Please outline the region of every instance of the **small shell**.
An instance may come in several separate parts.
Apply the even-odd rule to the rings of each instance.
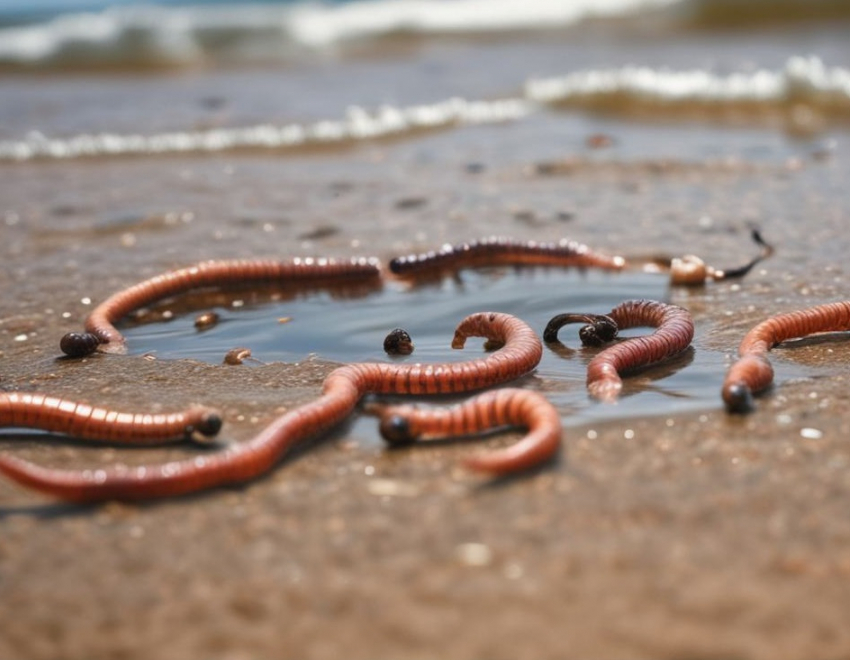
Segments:
[[[214,311],[208,311],[197,316],[194,321],[195,328],[199,331],[207,330],[217,325],[220,319],[220,315]]]
[[[678,285],[694,286],[704,284],[707,278],[710,277],[710,267],[706,265],[704,261],[695,255],[687,255],[681,258],[677,257],[672,259],[670,271],[671,275],[671,284]]]
[[[251,358],[251,350],[247,348],[237,347],[227,352],[222,363],[230,365],[241,365],[247,359]]]

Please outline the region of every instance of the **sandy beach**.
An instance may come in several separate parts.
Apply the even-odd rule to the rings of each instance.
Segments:
[[[304,343],[279,360],[274,341],[251,346],[268,364],[227,367],[211,353],[161,357],[167,341],[134,337],[130,355],[61,360],[57,341],[66,332],[80,329],[92,306],[117,290],[163,271],[207,259],[305,255],[390,257],[493,234],[541,241],[569,237],[610,253],[642,256],[696,253],[717,267],[743,263],[754,253],[748,230],[756,224],[777,251],[743,280],[680,289],[638,272],[577,281],[575,292],[552,288],[553,314],[598,289],[608,297],[655,296],[690,309],[698,325],[691,361],[636,374],[621,402],[607,409],[585,397],[582,361],[548,353],[539,370],[516,383],[549,394],[562,412],[565,439],[558,460],[526,475],[493,481],[459,470],[458,459],[479,447],[513,443],[518,432],[431,447],[386,449],[372,419],[359,413],[343,427],[289,454],[274,471],[248,484],[150,504],[66,505],[0,479],[0,657],[12,660],[79,658],[248,660],[254,658],[500,658],[836,659],[850,656],[846,611],[850,605],[850,481],[849,346],[843,333],[795,343],[771,351],[778,380],[749,416],[731,416],[723,410],[719,385],[745,331],[771,314],[847,298],[849,136],[841,121],[802,136],[746,121],[642,120],[553,109],[518,122],[462,127],[333,147],[0,162],[0,283],[0,387],[4,391],[41,391],[116,407],[159,410],[200,402],[224,411],[223,442],[243,442],[281,413],[318,396],[323,378],[341,362]],[[271,77],[305,93],[289,106],[311,121],[341,98],[370,95],[370,89],[338,81],[407,80],[410,91],[396,91],[403,105],[441,97],[455,84],[483,98],[519,71],[537,70],[563,47],[555,38],[535,45],[521,39],[469,46],[430,45],[405,60],[360,60],[302,71],[139,76],[140,93],[111,91],[146,105],[158,79],[161,102],[188,80],[185,107],[231,88],[226,106],[239,120],[251,112],[238,99],[261,96]],[[395,307],[408,293],[399,288],[362,298],[378,326],[423,325],[423,350],[449,340],[454,326],[494,285],[474,277],[436,289],[434,306]],[[107,448],[32,433],[4,432],[1,450],[45,465],[71,467],[156,463],[201,452],[197,447]],[[71,83],[12,74],[2,80],[46,118],[72,101],[55,86]],[[336,301],[319,299],[327,327],[340,326],[339,351],[359,361],[361,330],[334,317]],[[833,64],[847,66],[846,50],[826,27],[803,32],[803,43],[822,43]],[[784,62],[785,35],[757,33],[755,50],[768,65]],[[642,41],[639,47],[612,46],[603,57],[613,61],[642,49],[659,62],[672,52]],[[97,108],[52,121],[82,131],[99,123]],[[526,297],[522,275],[509,269],[496,274],[507,290]],[[726,36],[728,62],[748,52],[747,38]],[[694,62],[708,51],[683,39],[674,46]],[[475,67],[504,60],[506,72],[487,78]],[[180,98],[168,114],[140,122],[181,122]],[[526,276],[543,298],[548,275]],[[597,150],[588,137],[610,135],[613,146]],[[85,74],[83,86],[93,87],[100,74]],[[183,346],[205,339],[184,332]]]

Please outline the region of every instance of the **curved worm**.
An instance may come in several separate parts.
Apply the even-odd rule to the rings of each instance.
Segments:
[[[18,427],[35,429],[62,434],[86,440],[120,443],[153,444],[194,437],[198,434],[209,437],[216,435],[222,426],[220,414],[215,410],[204,407],[193,407],[184,411],[165,414],[149,414],[120,412],[37,393],[0,393],[0,427]]]
[[[498,313],[478,313],[465,318],[456,329],[451,346],[462,349],[468,337],[481,336],[501,343],[503,348],[485,357],[457,363],[411,364],[362,363],[343,366],[332,371],[324,381],[320,397],[279,417],[252,439],[232,446],[220,452],[155,466],[125,467],[77,471],[45,468],[14,457],[0,455],[0,471],[20,483],[61,499],[80,502],[148,499],[185,494],[228,484],[241,483],[255,478],[271,469],[292,445],[327,430],[347,417],[366,393],[404,393],[417,394],[450,393],[484,388],[514,379],[534,370],[542,355],[542,344],[532,329],[517,317]]]
[[[86,331],[97,338],[97,342],[77,333],[78,339],[71,339],[67,334],[60,343],[60,348],[69,355],[81,356],[86,347],[91,346],[91,351],[120,352],[124,351],[124,337],[115,326],[118,321],[136,309],[168,297],[197,288],[230,286],[263,283],[272,284],[294,281],[308,281],[319,282],[338,279],[347,281],[380,277],[380,268],[375,260],[360,258],[341,260],[318,258],[295,258],[287,261],[265,260],[231,260],[202,262],[193,266],[163,273],[112,295],[92,311],[85,323]]]
[[[570,267],[594,267],[612,270],[621,270],[626,263],[622,257],[605,255],[591,250],[588,246],[564,239],[556,243],[542,243],[534,241],[520,241],[503,237],[492,237],[456,245],[446,245],[437,251],[397,257],[389,262],[389,270],[396,275],[411,276],[436,273],[474,267],[498,265],[546,265]]]
[[[528,430],[527,435],[512,446],[502,449],[475,454],[464,459],[462,465],[470,470],[498,475],[513,473],[533,467],[553,457],[559,448],[562,434],[560,415],[551,403],[541,394],[529,390],[506,388],[486,392],[456,406],[440,409],[425,409],[410,405],[386,406],[374,406],[372,410],[380,416],[380,429],[384,438],[391,444],[406,444],[422,439],[469,435],[500,426],[525,426]]]
[[[627,339],[604,350],[591,360],[587,369],[587,385],[589,393],[596,398],[606,401],[614,401],[622,389],[621,372],[658,362],[678,354],[690,345],[694,334],[694,325],[690,313],[683,308],[651,300],[637,300],[623,302],[605,316],[595,315],[565,314],[559,315],[551,319],[544,332],[544,337],[548,342],[557,339],[557,332],[565,323],[595,321],[601,324],[605,333],[610,333],[610,321],[619,329],[646,326],[657,328],[649,335]],[[589,332],[597,345],[611,334],[596,337],[594,332]]]
[[[729,412],[749,412],[753,407],[753,395],[765,390],[773,382],[774,370],[768,358],[769,351],[778,344],[789,339],[802,338],[815,333],[843,331],[850,330],[850,301],[840,301],[774,316],[758,324],[745,335],[739,347],[739,358],[728,371],[721,390],[722,397]]]

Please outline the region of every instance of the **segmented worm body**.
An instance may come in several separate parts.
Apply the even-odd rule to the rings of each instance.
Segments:
[[[203,407],[193,407],[183,411],[164,414],[149,414],[120,412],[43,394],[12,392],[0,394],[0,427],[22,427],[63,434],[82,439],[117,443],[154,444],[193,437],[194,435],[213,436],[219,432],[222,422],[219,412]]]
[[[180,495],[223,485],[245,482],[270,470],[290,447],[298,442],[327,430],[347,417],[365,393],[403,393],[418,394],[449,393],[484,388],[514,379],[534,369],[542,355],[542,345],[533,330],[522,321],[507,314],[479,313],[467,317],[456,329],[452,346],[461,349],[468,337],[479,336],[501,343],[503,348],[485,357],[457,363],[427,364],[399,364],[369,363],[347,365],[332,371],[324,381],[320,397],[279,417],[252,439],[232,446],[220,452],[156,466],[130,467],[77,471],[44,468],[14,457],[0,455],[0,471],[18,482],[53,496],[71,501],[138,500]]]
[[[387,441],[393,444],[406,444],[417,440],[469,435],[502,426],[524,426],[529,432],[518,442],[507,448],[474,454],[463,460],[462,465],[471,470],[499,475],[512,473],[530,468],[552,458],[559,448],[562,432],[560,414],[544,396],[531,390],[505,388],[486,392],[458,405],[448,408],[426,409],[410,405],[387,406],[375,408],[381,419],[381,433]]]
[[[840,301],[774,316],[758,324],[745,335],[739,347],[739,358],[728,371],[720,392],[729,412],[747,412],[753,408],[752,396],[771,386],[775,372],[768,358],[769,351],[778,344],[789,339],[802,338],[816,333],[844,331],[850,330],[850,301]]]
[[[623,257],[606,255],[591,250],[588,246],[564,239],[556,243],[544,243],[532,241],[520,241],[503,237],[491,237],[457,245],[446,245],[437,251],[398,257],[390,260],[389,269],[395,274],[405,276],[424,275],[475,267],[499,265],[545,265],[571,267],[593,267],[612,270],[621,270],[625,264]]]
[[[190,290],[211,287],[239,286],[299,282],[331,282],[336,280],[348,282],[380,277],[380,268],[374,260],[358,258],[347,260],[339,260],[320,258],[295,258],[287,261],[265,260],[231,260],[202,262],[196,265],[164,273],[115,293],[94,309],[87,319],[85,325],[87,332],[97,339],[90,339],[86,334],[70,333],[60,342],[60,348],[68,355],[81,356],[98,349],[108,352],[120,352],[124,350],[124,337],[115,326],[118,321],[135,310],[158,301]]]
[[[650,335],[626,339],[604,350],[591,360],[587,369],[587,385],[589,393],[596,398],[606,401],[614,401],[622,389],[622,380],[620,374],[626,371],[658,362],[678,354],[690,345],[694,334],[694,325],[690,313],[683,308],[651,300],[635,300],[621,303],[607,315],[599,317],[594,315],[566,314],[558,315],[551,320],[544,331],[544,338],[548,341],[556,340],[558,329],[567,323],[584,322],[597,318],[606,330],[610,330],[610,322],[618,329],[646,326],[657,328]],[[595,337],[590,343],[599,344],[600,340]],[[614,338],[609,334],[603,338],[607,340]]]

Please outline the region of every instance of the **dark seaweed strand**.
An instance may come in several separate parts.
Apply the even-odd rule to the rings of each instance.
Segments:
[[[743,278],[760,262],[770,257],[774,252],[774,248],[764,240],[759,230],[755,228],[751,230],[751,236],[753,241],[762,248],[761,253],[746,264],[742,266],[733,268],[715,270],[712,276],[714,280]]]

